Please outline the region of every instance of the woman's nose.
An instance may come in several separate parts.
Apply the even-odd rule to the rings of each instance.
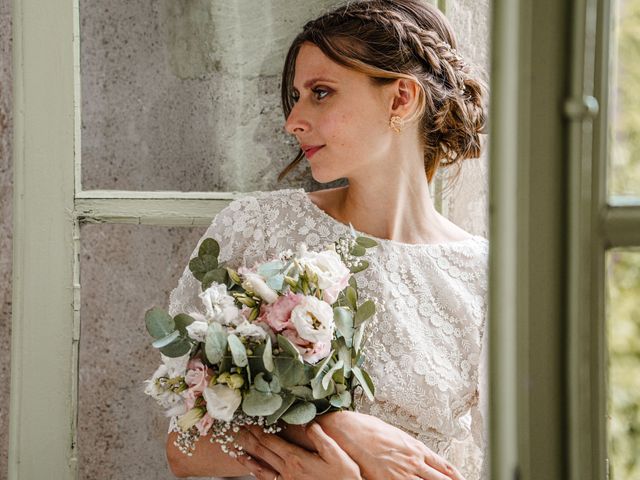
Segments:
[[[288,116],[284,127],[287,132],[291,134],[298,134],[306,132],[309,130],[309,122],[300,115],[300,111],[295,104]]]

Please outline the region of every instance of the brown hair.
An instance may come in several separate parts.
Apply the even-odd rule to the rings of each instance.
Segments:
[[[284,115],[288,117],[293,107],[293,84],[296,58],[303,42],[310,42],[319,47],[326,56],[337,63],[368,75],[376,84],[384,85],[403,77],[417,82],[420,87],[420,107],[408,122],[416,118],[420,123],[420,138],[424,147],[424,159],[427,181],[430,182],[439,166],[455,164],[464,159],[479,157],[481,152],[479,133],[485,133],[486,115],[483,100],[486,94],[486,87],[483,81],[472,73],[472,68],[456,53],[457,43],[454,33],[445,16],[436,8],[421,0],[356,0],[348,3],[305,24],[302,31],[294,40],[287,54],[282,75],[281,96]],[[295,158],[278,176],[279,182],[305,157],[301,149]]]

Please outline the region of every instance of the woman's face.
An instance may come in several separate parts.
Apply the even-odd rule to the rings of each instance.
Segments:
[[[390,104],[389,89],[374,85],[366,75],[344,67],[330,60],[316,45],[306,42],[301,47],[296,60],[293,94],[296,100],[285,124],[285,129],[296,137],[302,148],[322,146],[319,150],[305,152],[315,180],[323,184],[341,178],[352,178],[357,177],[366,181],[367,176],[380,172],[384,161],[389,158],[391,137],[388,125]]]

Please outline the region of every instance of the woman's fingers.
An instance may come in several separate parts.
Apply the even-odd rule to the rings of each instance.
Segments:
[[[278,473],[272,469],[250,457],[246,455],[239,455],[236,460],[248,469],[250,473],[254,476],[259,480],[272,480],[277,477]]]
[[[248,429],[241,429],[236,439],[237,443],[242,446],[243,450],[255,457],[259,458],[278,471],[282,471],[284,464],[283,457],[280,456],[272,449],[258,436],[252,431]]]
[[[425,464],[434,470],[440,473],[446,475],[442,478],[448,479],[455,480],[465,480],[464,478],[457,469],[443,458],[427,448],[427,451],[424,456],[424,460]]]
[[[327,462],[330,462],[333,457],[337,454],[347,456],[343,449],[341,448],[333,438],[326,434],[318,423],[312,422],[306,429],[307,434],[314,445],[320,457]]]

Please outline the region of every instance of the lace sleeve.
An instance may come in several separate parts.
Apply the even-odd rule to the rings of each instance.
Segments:
[[[242,265],[250,266],[264,255],[264,233],[260,206],[256,198],[252,196],[245,196],[232,202],[218,213],[204,234],[199,240],[189,259],[195,257],[203,240],[210,237],[216,239],[220,245],[219,261],[234,269]],[[201,293],[200,283],[191,273],[188,260],[176,287],[170,294],[168,312],[172,317],[179,313],[200,312],[204,314],[202,303],[198,295]],[[177,428],[175,416],[170,418],[169,427],[169,433]]]
[[[192,253],[189,260],[195,257],[203,240],[210,237],[216,239],[220,245],[220,251],[219,260],[232,268],[236,269],[241,265],[249,266],[261,258],[264,252],[264,235],[261,220],[261,214],[260,207],[256,198],[251,196],[248,196],[235,200],[218,213],[204,234],[200,239]],[[172,316],[182,312],[194,311],[201,311],[202,306],[198,296],[200,292],[200,283],[189,271],[188,260],[177,286],[170,294],[168,312]]]
[[[488,387],[488,332],[484,331],[482,336],[478,378],[478,393],[479,399],[471,410],[471,415],[472,421],[471,428],[474,441],[480,449],[482,453],[481,480],[489,480],[489,460],[488,437]]]

